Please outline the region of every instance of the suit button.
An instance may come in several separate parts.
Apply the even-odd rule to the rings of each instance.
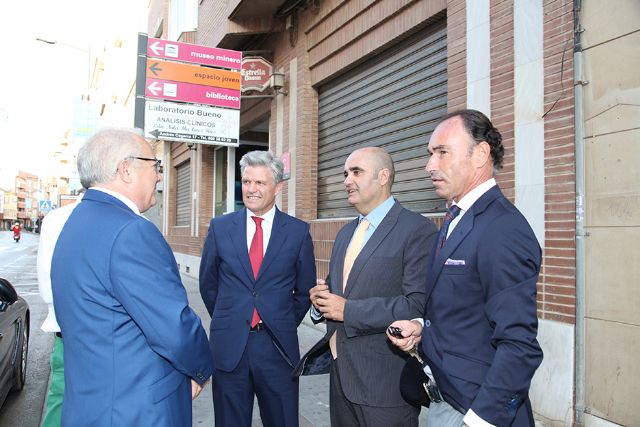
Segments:
[[[257,295],[257,294],[254,290],[254,292],[252,292],[252,294],[255,298]]]
[[[426,326],[424,327],[428,327],[427,328],[431,326],[431,321],[429,319],[425,319],[424,325]]]

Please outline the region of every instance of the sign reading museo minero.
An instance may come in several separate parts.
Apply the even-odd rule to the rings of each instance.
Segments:
[[[234,69],[239,69],[242,61],[242,52],[224,49],[203,46],[152,38],[148,38],[147,51],[147,56],[200,64],[216,67]]]
[[[145,123],[144,128],[146,137],[171,141],[179,141],[207,143],[219,145],[238,146],[239,142],[239,128],[240,114],[239,110],[165,102],[147,100],[145,104]]]

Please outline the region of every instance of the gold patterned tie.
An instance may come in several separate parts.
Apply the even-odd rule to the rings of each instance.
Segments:
[[[343,277],[343,291],[345,290],[348,278],[354,262],[361,250],[365,235],[370,223],[366,218],[361,220],[347,249],[344,262]]]
[[[343,274],[343,291],[345,290],[347,281],[354,262],[361,250],[365,235],[370,223],[367,219],[362,219],[352,238],[345,255]],[[334,332],[329,341],[331,353],[334,359],[336,359],[337,355],[336,332]]]

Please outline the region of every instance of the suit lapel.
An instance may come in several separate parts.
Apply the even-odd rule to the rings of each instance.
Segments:
[[[349,276],[345,292],[345,296],[349,295],[353,287],[356,285],[358,276],[369,259],[378,247],[384,240],[393,228],[396,225],[401,208],[398,202],[395,202],[391,209],[387,214],[359,253],[355,260]],[[344,263],[344,255],[342,258]]]
[[[247,234],[246,230],[247,226],[246,223],[247,217],[246,208],[237,212],[233,222],[234,226],[229,229],[229,236],[232,242],[246,274],[246,280],[242,281],[248,288],[252,289],[254,281],[253,273],[247,247]]]
[[[269,240],[267,247],[256,281],[262,276],[276,257],[280,250],[286,240],[287,234],[286,230],[288,221],[285,215],[276,208],[276,210]]]
[[[447,239],[443,248],[438,253],[434,247],[431,267],[428,272],[427,289],[426,295],[428,299],[441,273],[446,261],[463,241],[466,237],[473,229],[476,217],[484,212],[491,203],[503,195],[497,186],[497,184],[479,198],[462,217]]]

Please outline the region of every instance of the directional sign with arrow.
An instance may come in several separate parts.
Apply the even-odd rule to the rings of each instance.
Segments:
[[[242,60],[242,52],[224,49],[203,46],[152,38],[148,38],[147,48],[147,56],[200,64],[216,67],[232,69],[240,69]]]
[[[167,81],[147,78],[146,83],[146,91],[145,95],[149,98],[156,98],[209,105],[239,109],[240,107],[240,91],[236,90],[178,82]]]
[[[138,34],[138,55],[136,79],[136,93],[134,125],[144,129],[147,137],[170,141],[197,142],[215,145],[239,146],[239,120],[242,52],[150,38],[145,34]],[[182,102],[187,104],[151,100],[152,98]]]
[[[240,90],[240,72],[190,65],[152,59],[147,59],[147,77],[151,78],[175,81],[229,89]]]

